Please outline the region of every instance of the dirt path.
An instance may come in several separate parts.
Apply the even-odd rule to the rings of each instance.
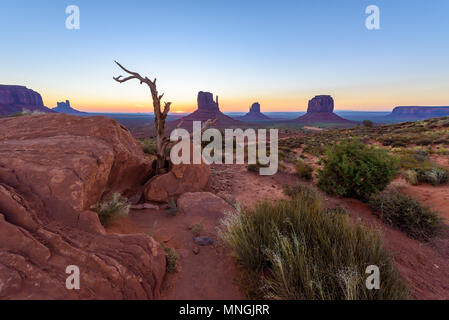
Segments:
[[[161,299],[178,300],[206,300],[210,299],[225,300],[244,299],[245,297],[239,290],[236,280],[240,275],[235,261],[218,238],[216,229],[219,218],[215,215],[203,215],[199,212],[192,214],[179,213],[175,216],[168,214],[163,208],[161,210],[132,210],[127,218],[121,219],[108,228],[108,232],[131,233],[145,233],[150,235],[162,244],[175,249],[179,256],[178,261],[178,268],[176,272],[168,273],[164,282],[161,292]],[[213,246],[198,246],[193,242],[194,230],[203,229],[199,231],[201,236],[209,237],[215,241]],[[199,249],[199,253],[195,254],[194,250]],[[196,229],[191,227],[196,225]]]

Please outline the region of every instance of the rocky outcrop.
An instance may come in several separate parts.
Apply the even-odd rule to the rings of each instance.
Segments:
[[[7,85],[0,85],[0,116],[8,115],[25,112],[43,112],[47,113],[52,111],[44,106],[42,98],[40,94],[34,91],[23,86]]]
[[[128,235],[106,234],[99,221],[97,214],[89,210],[91,205],[110,192],[125,190],[143,182],[151,171],[150,164],[129,132],[113,120],[103,117],[85,118],[56,114],[0,119],[0,299],[150,299],[158,297],[160,286],[165,274],[165,255],[159,244],[147,235]],[[66,285],[66,269],[70,264],[80,268],[80,290],[67,290]]]
[[[310,100],[309,99],[307,113],[322,113],[320,112],[328,113],[332,113],[334,110],[334,102],[333,98],[329,95],[318,95],[320,96],[316,96]]]
[[[403,119],[404,120],[419,120],[433,118],[438,117],[449,116],[449,106],[434,107],[418,106],[399,106],[394,108],[391,114],[386,117],[395,118],[399,120]]]
[[[88,113],[86,112],[82,112],[72,108],[69,100],[64,101],[66,102],[58,102],[56,107],[52,109],[54,111],[60,113],[83,116],[81,115],[88,115]]]
[[[319,95],[310,100],[308,104],[308,108],[306,114],[295,119],[293,122],[308,124],[321,123],[326,123],[345,124],[350,125],[355,123],[349,120],[343,118],[337,115],[333,112],[334,108],[334,101],[332,97],[328,95]]]
[[[200,91],[198,94],[197,99],[198,110],[217,111],[219,111],[218,100],[218,96],[216,97],[216,101],[213,100],[213,94],[209,92],[204,92]]]
[[[245,123],[234,119],[224,114],[220,111],[218,101],[218,96],[214,102],[212,93],[208,92],[204,92],[200,91],[198,94],[198,109],[192,113],[184,117],[179,120],[169,123],[168,128],[172,129],[176,127],[181,123],[180,127],[191,131],[193,127],[193,121],[200,121],[203,123],[210,119],[211,120],[218,119],[214,127],[221,128],[241,127],[245,126]]]
[[[171,198],[175,198],[187,192],[195,192],[204,190],[208,183],[210,175],[210,169],[208,165],[204,163],[200,164],[184,164],[174,165],[172,169],[166,174],[159,175],[149,180],[145,186],[144,196],[147,201],[166,202]]]
[[[251,122],[254,121],[266,121],[271,120],[270,118],[262,113],[261,114],[260,108],[260,104],[257,102],[256,102],[252,104],[248,113],[244,116],[238,118],[239,120]]]

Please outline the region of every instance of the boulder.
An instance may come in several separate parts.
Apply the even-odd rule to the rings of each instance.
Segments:
[[[173,165],[172,169],[167,173],[157,176],[156,176],[149,180],[145,186],[144,194],[146,201],[166,202],[173,197],[177,197],[186,192],[191,192],[202,191],[207,186],[210,175],[210,169],[208,165],[204,163],[200,164],[185,164]]]
[[[89,210],[90,206],[110,192],[121,191],[143,182],[150,172],[150,165],[130,133],[115,121],[104,117],[81,118],[72,116],[54,114],[0,119],[0,299],[151,299],[158,298],[161,284],[165,275],[165,252],[154,239],[144,234],[130,235],[106,234],[95,212]],[[66,268],[71,265],[78,266],[80,271],[80,290],[70,290],[66,289]]]

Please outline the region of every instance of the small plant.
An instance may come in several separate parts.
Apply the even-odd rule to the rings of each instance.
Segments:
[[[198,236],[202,233],[204,229],[202,225],[203,224],[198,223],[196,224],[194,224],[191,228],[191,230],[194,236]]]
[[[158,154],[157,153],[157,149],[156,142],[154,138],[147,138],[143,139],[139,139],[138,141],[144,153],[154,155]]]
[[[369,206],[378,217],[384,222],[396,228],[401,230],[411,237],[423,240],[426,240],[436,235],[442,220],[437,213],[422,205],[416,200],[409,196],[396,191],[390,191],[381,193],[372,197],[369,202]]]
[[[178,212],[178,210],[176,202],[174,198],[172,196],[168,201],[166,209],[165,209],[168,214],[172,215],[176,215]]]
[[[307,195],[310,197],[318,197],[318,196],[317,192],[310,187],[304,184],[298,183],[295,184],[291,186],[287,185],[284,186],[283,190],[284,194],[292,198],[296,197],[298,195]]]
[[[312,179],[313,169],[310,165],[306,164],[302,159],[297,159],[296,164],[295,166],[297,175],[301,178],[308,180]]]
[[[418,175],[416,171],[417,170],[409,169],[402,173],[402,175],[406,180],[408,182],[412,185],[417,185],[419,184]]]
[[[101,223],[105,226],[109,225],[110,223],[119,218],[125,216],[129,213],[130,206],[127,199],[123,197],[118,193],[114,193],[106,202],[100,203],[95,204],[92,208],[98,215]]]
[[[381,191],[390,183],[397,173],[397,168],[396,159],[391,156],[384,150],[366,145],[355,139],[351,142],[343,142],[328,150],[327,155],[327,159],[321,159],[324,163],[324,168],[319,171],[318,180],[318,185],[321,189],[329,194],[346,197],[351,197],[366,201],[371,195]]]
[[[168,273],[172,273],[177,271],[178,265],[179,255],[174,248],[167,246],[164,244],[162,244],[163,248],[166,253],[166,272]]]
[[[362,122],[364,127],[372,127],[374,126],[372,121],[368,120],[363,120],[363,122]]]

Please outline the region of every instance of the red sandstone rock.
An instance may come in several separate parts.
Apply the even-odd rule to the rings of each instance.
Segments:
[[[145,187],[144,195],[147,201],[166,202],[172,197],[176,197],[184,193],[200,191],[204,190],[209,180],[210,174],[210,169],[208,165],[204,163],[200,164],[184,164],[174,165],[172,169],[168,173],[157,176],[148,181]]]
[[[154,239],[146,235],[126,235],[106,234],[94,212],[86,210],[104,194],[114,191],[120,191],[142,182],[149,173],[150,167],[141,150],[130,134],[115,121],[102,117],[85,118],[63,115],[43,115],[0,119],[0,299],[152,299],[158,297],[161,284],[165,274],[165,253]],[[77,265],[80,269],[80,290],[68,290],[65,285],[67,265]]]

